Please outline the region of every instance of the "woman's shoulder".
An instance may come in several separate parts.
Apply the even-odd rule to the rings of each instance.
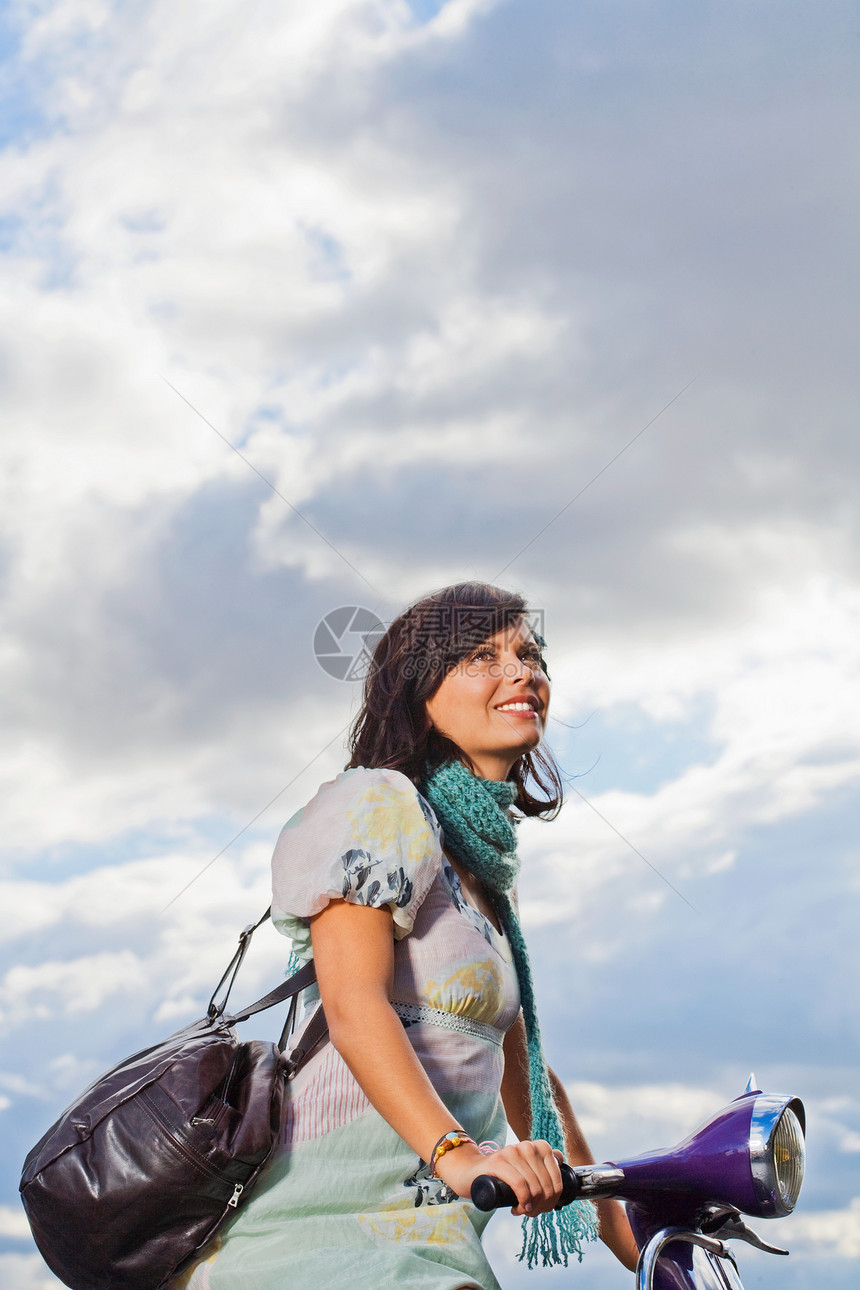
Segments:
[[[406,820],[412,817],[417,825],[420,821],[433,832],[438,832],[438,825],[431,808],[411,779],[402,772],[391,768],[358,766],[349,768],[321,785],[312,799],[291,817],[284,828],[290,829],[314,821],[354,820],[368,813],[375,814],[381,811],[394,811]]]
[[[295,940],[303,935],[296,922],[320,912],[334,897],[358,904],[389,905],[394,915],[396,936],[404,935],[412,929],[415,913],[441,866],[441,832],[432,811],[408,777],[393,769],[355,767],[324,783],[310,802],[290,819],[280,834],[273,857],[273,922]]]

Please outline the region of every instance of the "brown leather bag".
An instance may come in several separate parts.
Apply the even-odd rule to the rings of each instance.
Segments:
[[[132,1056],[101,1076],[70,1106],[27,1156],[19,1187],[37,1245],[50,1269],[73,1290],[159,1290],[196,1256],[246,1197],[277,1143],[285,1086],[326,1034],[325,1016],[319,1006],[289,1056],[284,1052],[293,1025],[299,993],[316,980],[311,962],[259,1001],[229,1016],[224,1009],[253,932],[270,915],[268,909],[259,922],[244,929],[236,953],[211,998],[206,1016],[154,1046]],[[291,997],[293,1003],[279,1043],[236,1040],[234,1025]],[[215,1000],[229,977],[224,999]]]

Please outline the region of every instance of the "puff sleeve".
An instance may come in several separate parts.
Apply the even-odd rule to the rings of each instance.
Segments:
[[[283,827],[272,859],[273,881],[272,920],[277,929],[292,940],[294,953],[302,960],[311,957],[309,920],[333,899],[391,910],[397,940],[412,931],[415,915],[441,866],[441,832],[432,811],[410,780],[398,770],[358,768],[349,769],[321,787],[314,798]]]

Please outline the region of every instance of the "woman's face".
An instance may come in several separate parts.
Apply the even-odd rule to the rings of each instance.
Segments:
[[[426,703],[426,712],[432,726],[456,743],[470,758],[478,774],[485,779],[504,780],[517,758],[540,744],[545,729],[550,695],[550,684],[540,665],[540,651],[529,628],[521,621],[495,635],[465,657],[448,673],[436,692]]]

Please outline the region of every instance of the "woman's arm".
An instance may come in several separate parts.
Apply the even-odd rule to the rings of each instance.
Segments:
[[[508,1123],[518,1137],[529,1136],[531,1119],[525,1026],[521,1013],[507,1034],[504,1046],[505,1068],[502,1086],[502,1096]],[[638,1250],[623,1207],[618,1201],[610,1199],[596,1201],[601,1238],[624,1266],[634,1272],[638,1258]],[[568,1162],[572,1164],[595,1163],[562,1083],[551,1069],[549,1075],[555,1101],[561,1117]]]
[[[459,1126],[434,1089],[390,1003],[393,975],[393,931],[390,911],[334,901],[311,920],[311,935],[319,987],[332,1041],[373,1106],[421,1159],[428,1160],[438,1139]],[[501,1150],[488,1159],[471,1143],[445,1153],[436,1172],[458,1195],[468,1195],[474,1177],[490,1171],[510,1184],[519,1199],[515,1213],[537,1214],[552,1209],[560,1193],[561,1180],[556,1157],[547,1143],[524,1142]]]

